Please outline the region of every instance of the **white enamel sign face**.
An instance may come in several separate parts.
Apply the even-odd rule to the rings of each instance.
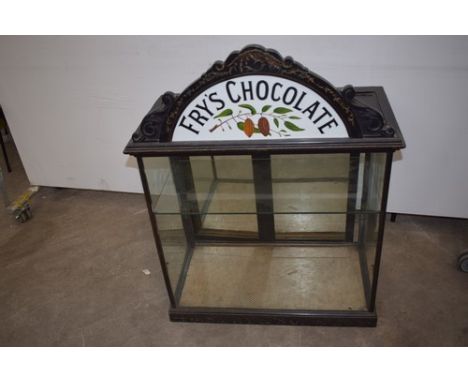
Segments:
[[[178,121],[171,141],[247,140],[306,138],[344,138],[349,137],[344,122],[330,104],[312,90],[294,81],[278,77],[266,75],[252,75],[239,77],[224,81],[213,86],[198,96],[185,108]]]

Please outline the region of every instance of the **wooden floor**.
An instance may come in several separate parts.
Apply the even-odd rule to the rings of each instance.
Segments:
[[[198,246],[195,250],[190,264],[180,302],[181,306],[281,309],[350,310],[365,310],[365,303],[357,250],[354,246],[334,247],[277,247],[261,246],[243,247]]]

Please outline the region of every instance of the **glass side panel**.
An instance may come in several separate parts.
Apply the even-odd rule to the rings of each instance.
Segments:
[[[228,157],[182,157],[167,159],[143,158],[160,238],[172,287],[180,306],[230,308],[328,310],[367,310],[376,255],[386,158],[386,153],[318,155],[290,155],[253,158],[248,156]],[[265,235],[270,218],[273,236]]]
[[[171,170],[169,160],[168,158],[156,158],[144,157],[143,162],[146,176],[151,197],[153,212],[158,212],[162,214],[167,213],[171,214],[180,212],[179,201],[177,195]]]
[[[172,289],[175,293],[180,278],[184,263],[188,253],[187,236],[183,228],[182,219],[181,215],[177,213],[159,215],[157,221],[159,235]],[[166,158],[143,158],[143,162],[154,211],[154,205],[164,199],[160,206],[164,206],[170,211],[178,211],[178,202],[174,187],[168,159]]]
[[[164,215],[158,216],[157,222],[158,226],[158,232],[163,250],[170,281],[174,293],[177,291],[179,282],[185,262],[187,261],[189,254],[187,241],[187,237],[184,231],[181,216],[176,214],[168,214]]]
[[[384,181],[387,156],[385,153],[368,153],[366,156],[366,167],[365,190],[363,194],[363,204],[366,204],[368,208],[380,210],[381,206],[384,189]],[[365,253],[369,276],[369,281],[372,286],[373,280],[373,275],[375,263],[379,229],[380,227],[380,218],[381,214],[371,214],[370,216],[361,216],[362,222],[360,242]]]
[[[167,189],[169,179],[172,179],[172,175],[170,169],[169,162],[168,158],[154,158],[146,157],[142,159],[145,168],[145,172],[153,203],[153,207],[157,202],[161,194],[166,193],[170,194],[175,195],[174,190]],[[177,203],[172,207],[176,208]],[[169,186],[173,183],[169,182]],[[175,211],[178,212],[178,209]]]
[[[379,211],[381,207],[385,171],[386,163],[386,153],[367,153],[366,158],[368,169],[368,180],[366,185],[367,193],[367,203],[366,207],[367,209]]]
[[[365,278],[370,290],[373,280],[373,275],[376,258],[378,232],[380,219],[380,214],[369,214],[360,216],[359,222],[361,231],[360,233],[359,248],[362,264],[362,270],[365,274]]]

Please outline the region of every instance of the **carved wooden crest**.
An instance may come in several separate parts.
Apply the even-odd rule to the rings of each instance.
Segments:
[[[389,136],[393,132],[384,129],[384,120],[377,111],[353,103],[354,93],[352,87],[346,87],[341,93],[328,82],[289,57],[284,58],[277,52],[254,44],[231,54],[224,62],[218,61],[205,73],[180,94],[167,92],[158,99],[150,111],[145,117],[132,138],[134,142],[206,141],[253,139],[262,140],[297,138],[358,138],[367,133],[377,136]]]

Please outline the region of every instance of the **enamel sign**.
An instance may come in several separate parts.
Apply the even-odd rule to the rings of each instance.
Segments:
[[[216,84],[203,92],[190,102],[180,115],[173,134],[172,141],[246,140],[309,138],[348,138],[348,133],[343,120],[329,103],[313,90],[295,81],[271,75],[246,75],[226,80]]]

